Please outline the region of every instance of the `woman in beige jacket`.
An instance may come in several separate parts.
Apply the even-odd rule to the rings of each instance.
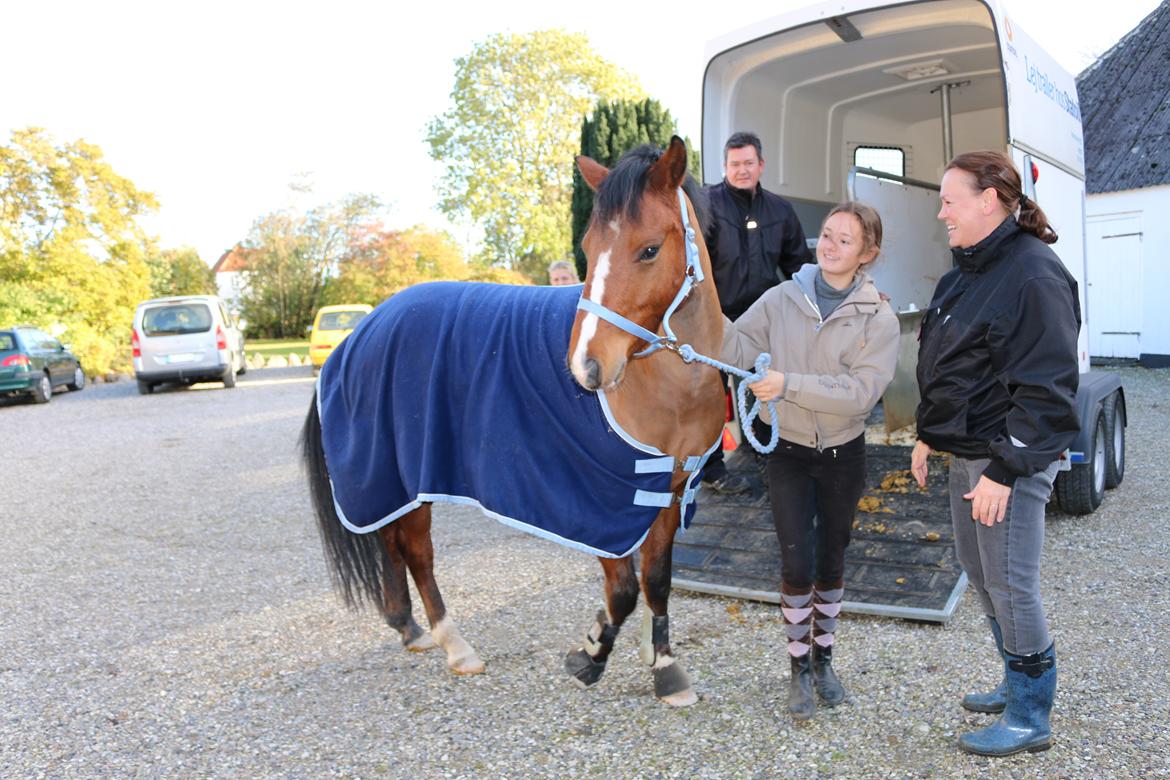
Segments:
[[[725,318],[722,361],[749,369],[762,351],[772,353],[772,369],[749,389],[763,402],[776,400],[781,440],[767,461],[768,489],[782,557],[781,605],[792,671],[788,699],[789,712],[798,719],[811,718],[815,711],[813,688],[828,707],[841,703],[846,694],[831,666],[833,642],[843,594],[844,555],[866,476],[864,421],[893,377],[898,349],[898,320],[862,268],[877,258],[882,238],[881,220],[874,208],[853,201],[834,208],[824,222],[817,246],[817,265],[806,265],[789,281],[770,289],[734,323]]]

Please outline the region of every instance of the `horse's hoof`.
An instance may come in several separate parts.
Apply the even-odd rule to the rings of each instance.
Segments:
[[[694,705],[698,702],[698,696],[692,689],[678,693],[664,696],[657,697],[663,702],[669,706],[674,707],[686,707]]]
[[[605,670],[606,664],[594,661],[584,649],[577,649],[568,653],[565,658],[564,666],[567,673],[583,688],[587,688],[597,683]]]
[[[409,652],[416,653],[421,653],[439,647],[429,633],[423,633],[403,645]]]
[[[675,707],[690,706],[697,702],[698,698],[692,688],[689,677],[678,663],[669,663],[668,665],[652,669],[656,697],[668,705]]]
[[[452,672],[458,675],[465,676],[480,674],[485,671],[485,665],[474,652],[470,655],[448,660],[448,665]]]

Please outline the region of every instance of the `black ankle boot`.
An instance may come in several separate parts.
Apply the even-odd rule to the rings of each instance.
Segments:
[[[813,656],[812,665],[812,674],[817,693],[827,706],[832,707],[842,703],[845,698],[845,692],[831,665],[832,657],[832,646],[824,647],[814,646],[811,652]]]
[[[800,657],[790,656],[791,670],[788,699],[788,708],[791,715],[797,720],[807,720],[813,717],[815,710],[815,704],[813,693],[812,664],[810,654],[806,653]]]

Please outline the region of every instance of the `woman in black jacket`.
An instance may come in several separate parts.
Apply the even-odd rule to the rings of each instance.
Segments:
[[[947,167],[942,180],[939,219],[945,222],[957,267],[940,280],[921,328],[917,375],[922,399],[917,411],[918,440],[912,454],[912,473],[923,486],[932,450],[950,452],[950,494],[957,555],[984,608],[1005,665],[1004,680],[994,692],[966,695],[962,706],[978,712],[1003,713],[992,726],[959,737],[960,747],[969,752],[996,756],[1047,749],[1051,743],[1049,716],[1055,691],[1055,654],[1039,592],[1039,566],[1044,536],[1044,513],[1062,452],[1071,444],[1078,430],[1075,401],[1078,378],[1077,341],[1080,324],[1077,284],[1049,246],[1058,239],[1038,205],[1024,196],[1019,174],[1007,156],[991,151],[960,154]]]

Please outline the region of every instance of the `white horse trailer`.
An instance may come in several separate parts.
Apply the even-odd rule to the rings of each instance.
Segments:
[[[702,144],[704,181],[721,180],[723,143],[735,131],[750,130],[761,136],[765,166],[760,184],[793,202],[807,235],[817,237],[824,214],[837,202],[854,198],[874,205],[884,218],[884,251],[871,272],[902,320],[904,341],[898,374],[884,402],[888,428],[910,423],[918,395],[914,376],[917,328],[938,278],[953,266],[944,228],[938,220],[938,181],[954,153],[982,149],[1005,150],[1024,175],[1026,194],[1041,205],[1060,238],[1053,248],[1078,282],[1082,315],[1086,321],[1085,196],[1082,125],[1074,79],[1018,27],[997,0],[930,0],[896,3],[867,0],[839,0],[794,10],[721,37],[709,45],[703,88]],[[1124,475],[1125,396],[1117,373],[1089,371],[1087,327],[1079,335],[1081,380],[1077,398],[1082,430],[1067,458],[1055,491],[1064,510],[1080,514],[1093,511]]]

